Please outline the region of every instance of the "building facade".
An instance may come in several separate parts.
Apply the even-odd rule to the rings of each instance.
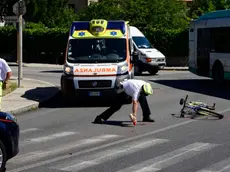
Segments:
[[[68,5],[74,9],[76,13],[80,10],[86,7],[92,2],[96,2],[99,0],[68,0]]]

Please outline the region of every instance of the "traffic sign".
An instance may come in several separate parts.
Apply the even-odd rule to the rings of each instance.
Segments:
[[[22,0],[20,0],[14,4],[13,7],[13,11],[17,16],[22,15],[24,15],[26,13],[26,9],[25,2]]]
[[[18,16],[4,16],[4,19],[6,24],[11,23],[15,23],[19,22]],[[25,21],[26,20],[22,19],[22,22],[25,23]]]

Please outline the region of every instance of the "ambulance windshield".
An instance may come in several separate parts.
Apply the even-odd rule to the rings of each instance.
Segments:
[[[101,38],[99,39],[72,39],[69,41],[68,50],[68,56],[67,60],[71,63],[103,63],[120,62],[125,60],[126,58],[126,39],[106,38]]]

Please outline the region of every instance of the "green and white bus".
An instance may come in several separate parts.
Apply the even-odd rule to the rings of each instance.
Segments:
[[[226,80],[230,80],[230,10],[217,10],[219,11],[210,12],[205,14],[201,16],[197,19],[191,21],[189,31],[189,71],[199,76],[210,77],[219,82]]]

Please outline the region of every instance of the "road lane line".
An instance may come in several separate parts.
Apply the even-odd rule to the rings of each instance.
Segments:
[[[21,129],[20,134],[22,134],[35,131],[41,130],[42,129],[34,128],[27,128],[29,129],[22,130]]]
[[[40,137],[29,139],[26,141],[21,142],[20,145],[21,146],[23,146],[34,143],[38,143],[52,140],[59,138],[60,138],[76,134],[78,133],[74,132],[70,131],[71,132],[65,132],[57,133],[46,136]]]
[[[226,109],[218,112],[220,113],[223,114],[221,113],[225,113],[229,111],[230,111],[230,108]]]
[[[229,166],[230,162],[230,158],[227,158],[214,164],[208,167],[198,171],[196,172],[229,172],[230,170],[230,164]]]
[[[77,156],[86,153],[90,153],[90,152],[105,148],[111,146],[113,146],[117,144],[124,143],[128,141],[131,141],[136,139],[140,139],[144,137],[152,135],[169,130],[179,127],[195,122],[197,122],[197,120],[195,120],[189,119],[189,120],[164,127],[160,129],[155,130],[150,132],[132,137],[120,140],[110,143],[95,147],[78,152],[74,153],[71,155],[67,155],[59,156],[59,157],[44,161],[39,162],[34,164],[29,165],[20,167],[9,171],[7,172],[18,172],[34,168],[44,165],[48,164],[62,160],[75,156]]]
[[[119,135],[101,135],[92,138],[81,140],[75,141],[67,144],[56,146],[58,147],[53,147],[45,151],[40,151],[30,152],[26,154],[19,155],[14,158],[13,157],[12,163],[19,164],[23,163],[27,163],[31,161],[39,160],[40,159],[48,156],[52,156],[57,154],[67,152],[65,151],[70,151],[71,149],[78,148],[91,145],[109,140],[110,139],[118,138],[119,137],[123,137]]]
[[[134,166],[129,167],[118,171],[119,172],[156,172],[168,167],[172,165],[174,165],[184,160],[188,159],[197,155],[203,152],[211,149],[217,146],[217,144],[205,143],[197,142],[175,150],[173,151],[159,156],[148,160],[141,163],[139,163]]]
[[[76,172],[83,169],[88,168],[92,166],[97,164],[101,164],[107,161],[115,159],[115,158],[125,156],[139,151],[145,149],[152,147],[156,145],[162,144],[167,142],[170,140],[164,139],[158,139],[150,138],[147,140],[145,139],[140,141],[140,140],[114,148],[101,151],[97,153],[93,154],[90,155],[77,160],[76,159],[68,163],[61,164],[54,167],[56,169],[66,171],[74,171]]]

